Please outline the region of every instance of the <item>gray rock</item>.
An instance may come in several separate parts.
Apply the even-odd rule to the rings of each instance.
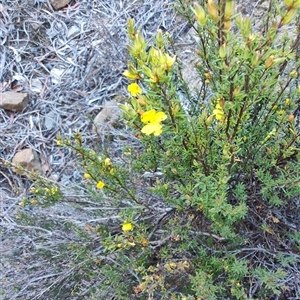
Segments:
[[[47,130],[51,130],[57,126],[57,118],[58,118],[57,114],[53,111],[49,112],[49,113],[45,115],[44,120],[44,125]]]
[[[28,99],[28,94],[26,93],[20,93],[12,91],[6,91],[8,92],[0,93],[0,108],[2,108],[6,110],[15,111],[22,111],[27,105],[29,100]]]

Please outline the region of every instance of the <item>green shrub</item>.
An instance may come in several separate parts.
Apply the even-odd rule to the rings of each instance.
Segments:
[[[198,61],[193,67],[197,69],[201,83],[196,90],[191,90],[182,77],[182,66],[176,55],[176,45],[169,35],[158,31],[153,42],[147,41],[135,27],[132,19],[128,23],[129,51],[131,59],[124,74],[129,80],[128,90],[130,95],[126,103],[121,105],[124,120],[139,140],[139,145],[128,146],[119,157],[111,155],[111,149],[89,149],[77,132],[73,141],[57,140],[61,146],[73,149],[80,158],[85,183],[95,202],[111,209],[111,214],[99,207],[97,217],[111,219],[111,223],[99,223],[94,229],[100,246],[82,251],[79,243],[70,250],[90,257],[90,265],[97,259],[97,271],[102,280],[92,279],[97,290],[94,295],[113,292],[121,299],[263,299],[284,293],[285,268],[289,263],[284,253],[270,250],[250,240],[252,236],[249,232],[253,226],[260,237],[270,236],[273,245],[286,235],[278,227],[279,217],[274,214],[280,207],[289,206],[300,193],[298,106],[300,92],[299,73],[299,18],[300,1],[271,1],[260,32],[254,30],[251,18],[235,13],[235,1],[224,1],[188,4],[189,1],[178,0],[175,7],[196,31]],[[261,253],[266,263],[261,263],[253,253]],[[42,192],[38,186],[32,190]]]

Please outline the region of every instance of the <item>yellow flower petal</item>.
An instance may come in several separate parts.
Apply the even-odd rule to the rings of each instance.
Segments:
[[[133,83],[129,85],[128,86],[128,90],[132,96],[135,96],[142,93],[142,89],[140,87],[137,83]]]
[[[166,54],[166,63],[168,68],[171,68],[174,63],[176,60],[176,56],[172,57],[168,54]]]
[[[154,122],[155,118],[155,114],[156,114],[154,109],[152,109],[148,111],[143,113],[141,117],[141,121],[144,123]]]
[[[153,133],[155,136],[159,136],[162,132],[162,125],[160,123],[154,122],[156,123],[150,123],[146,125],[142,128],[141,132],[147,135],[149,135]]]
[[[100,181],[99,181],[96,186],[96,188],[101,189],[105,186],[104,182]]]
[[[130,231],[133,230],[133,224],[129,222],[125,222],[124,224],[123,222],[122,229],[122,230],[126,232],[126,231]]]
[[[167,117],[165,113],[161,112],[157,112],[155,116],[155,122],[160,122],[166,119]]]
[[[84,176],[84,178],[88,179],[91,178],[91,175],[87,173],[85,173]]]
[[[158,123],[166,119],[167,117],[165,113],[161,112],[156,112],[154,111],[156,110],[152,109],[148,111],[143,113],[141,117],[141,121],[144,123]]]

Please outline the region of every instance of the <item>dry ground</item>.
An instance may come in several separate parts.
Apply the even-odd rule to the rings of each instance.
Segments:
[[[96,148],[100,138],[92,132],[92,120],[101,109],[103,103],[119,95],[126,94],[126,81],[121,75],[126,67],[128,56],[126,49],[126,35],[127,19],[133,18],[146,37],[150,39],[159,27],[167,28],[175,35],[180,35],[186,25],[177,18],[169,5],[174,1],[133,0],[87,0],[71,1],[70,5],[55,12],[48,0],[23,1],[19,0],[8,0],[0,2],[0,91],[14,90],[29,93],[30,103],[21,114],[0,110],[0,158],[10,161],[19,150],[30,147],[39,153],[46,177],[50,178],[70,187],[77,185],[82,181],[82,174],[69,151],[64,151],[56,146],[55,138],[58,133],[65,138],[71,137],[73,132],[80,131],[86,143]],[[46,299],[45,295],[52,286],[45,283],[49,278],[53,285],[61,282],[72,270],[68,269],[64,274],[56,272],[55,266],[36,258],[36,251],[60,245],[67,239],[59,230],[52,232],[33,226],[21,226],[17,224],[16,218],[20,209],[18,205],[29,192],[31,185],[29,180],[13,173],[11,169],[1,165],[0,173],[0,299]],[[86,212],[79,211],[68,205],[59,205],[53,208],[32,210],[29,214],[61,223],[76,219],[78,223],[83,224],[90,218]],[[69,190],[69,201],[74,201],[83,196]],[[74,299],[68,296],[64,299]]]

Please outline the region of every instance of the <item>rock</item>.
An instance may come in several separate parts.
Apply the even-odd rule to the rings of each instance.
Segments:
[[[24,149],[17,153],[15,155],[12,160],[12,163],[18,166],[18,165],[25,169],[26,171],[31,172],[36,172],[40,174],[42,174],[43,173],[42,168],[39,157],[36,151],[30,148],[26,149]],[[28,176],[28,174],[24,171],[23,171],[16,167],[12,169],[18,174]]]
[[[51,0],[51,4],[55,10],[58,10],[64,7],[70,3],[72,1],[70,0]]]
[[[21,111],[25,108],[28,103],[28,94],[26,93],[20,93],[12,91],[6,91],[8,92],[0,93],[0,108],[2,108],[6,110],[15,111]]]
[[[31,90],[32,92],[41,93],[41,92],[43,88],[43,86],[40,80],[36,78],[33,78],[31,81]]]
[[[57,126],[57,122],[58,116],[55,111],[50,111],[49,113],[45,115],[44,120],[44,125],[47,130],[51,130]]]
[[[80,29],[76,26],[71,26],[73,27],[70,27],[68,31],[67,38],[70,39],[74,37],[80,33]]]
[[[96,133],[100,135],[106,135],[111,133],[111,129],[114,128],[120,127],[120,120],[119,122],[120,114],[120,110],[118,106],[117,101],[115,98],[114,100],[108,101],[104,104],[103,108],[98,114],[95,118],[94,121],[93,132]]]
[[[50,72],[51,79],[52,83],[57,84],[59,84],[61,81],[63,74],[65,71],[64,69],[52,68]]]

